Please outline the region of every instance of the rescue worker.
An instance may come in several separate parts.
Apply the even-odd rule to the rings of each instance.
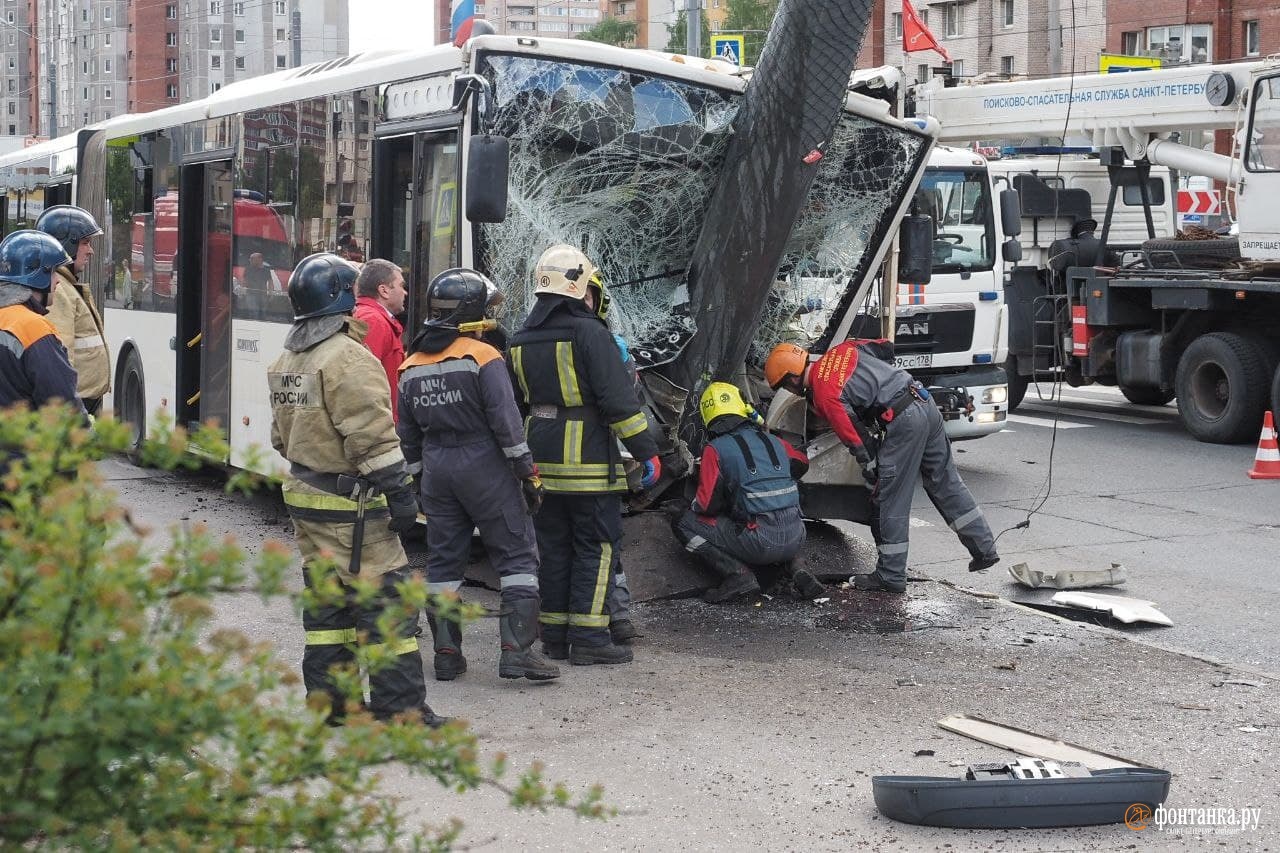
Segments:
[[[389,261],[375,258],[363,264],[356,282],[357,301],[354,316],[369,327],[364,343],[383,365],[390,391],[393,419],[398,422],[398,384],[400,367],[405,357],[403,342],[403,327],[397,317],[404,312],[407,293],[401,268]]]
[[[533,647],[538,637],[538,553],[532,518],[541,501],[543,488],[525,437],[506,366],[499,351],[478,338],[494,321],[484,319],[487,310],[501,301],[501,295],[490,279],[471,269],[449,269],[435,276],[426,290],[424,330],[413,340],[411,354],[401,368],[399,383],[401,444],[411,469],[422,468],[421,504],[430,521],[427,527],[429,590],[435,593],[457,593],[463,583],[473,529],[477,528],[501,583],[499,676],[503,678],[555,679],[561,673]],[[468,669],[462,650],[461,625],[429,614],[435,649],[434,668],[437,680],[452,680]]]
[[[705,593],[704,599],[716,604],[761,590],[753,567],[792,562],[805,541],[805,529],[796,482],[808,471],[809,459],[784,440],[763,431],[758,413],[746,403],[737,387],[728,383],[712,382],[700,397],[699,411],[709,437],[701,456],[697,492],[691,508],[673,520],[672,529],[681,544],[719,577],[720,583]],[[792,579],[804,597],[816,597],[824,589],[809,572],[795,571]]]
[[[851,578],[859,590],[905,593],[911,503],[918,471],[922,476],[928,497],[971,554],[970,571],[981,571],[999,562],[993,536],[983,514],[956,469],[940,412],[919,383],[892,362],[892,345],[889,341],[854,339],[836,345],[811,365],[808,352],[793,343],[778,344],[765,362],[765,378],[770,386],[808,397],[856,459],[871,492],[873,515],[870,526],[878,549],[877,570]]]
[[[60,285],[54,289],[47,319],[56,329],[78,377],[78,392],[89,415],[96,415],[100,409],[103,396],[110,390],[110,358],[103,331],[102,319],[87,283],[81,283],[81,278],[86,277],[95,253],[90,239],[104,233],[93,216],[84,209],[69,205],[58,205],[46,209],[35,222],[35,229],[50,235],[61,244],[70,262],[56,270]]]
[[[385,609],[401,606],[395,584],[403,580],[407,559],[398,535],[416,525],[418,509],[390,412],[390,398],[381,364],[361,343],[365,326],[351,316],[355,303],[353,288],[357,274],[351,265],[331,253],[317,253],[302,260],[292,272],[287,288],[296,319],[285,340],[285,351],[269,368],[272,414],[272,445],[292,464],[281,489],[293,522],[308,588],[323,580],[313,576],[332,560],[337,581],[347,593],[346,603],[304,609],[306,641],[302,667],[307,695],[326,691],[331,697],[330,723],[341,724],[346,709],[329,673],[332,667],[353,662],[352,644],[389,644],[398,656],[391,666],[370,675],[371,712],[380,720],[408,711],[433,727],[445,722],[427,706],[416,615],[406,616],[393,637],[381,637],[376,622]],[[358,577],[380,583],[380,596],[371,602],[357,601],[352,583]]]
[[[609,631],[610,618],[605,604],[618,566],[621,531],[621,494],[627,490],[627,480],[615,439],[620,439],[635,459],[643,461],[642,488],[652,488],[662,472],[655,445],[606,321],[608,295],[598,268],[580,251],[568,245],[555,245],[543,252],[534,269],[536,303],[521,329],[512,337],[507,357],[521,407],[525,411],[528,442],[547,492],[535,522],[541,565],[543,651],[552,659],[567,659],[574,665],[627,663],[634,659],[630,646],[613,644]]]
[[[630,644],[639,635],[632,619],[630,610],[631,598],[628,581],[619,554],[611,586],[606,601],[606,609],[610,618],[609,629],[612,642]],[[614,338],[633,389],[636,393],[637,404],[640,404],[640,382],[637,365],[623,336],[614,333]],[[607,306],[605,310],[607,321]]]
[[[77,377],[56,331],[46,316],[58,283],[56,271],[71,261],[61,244],[49,235],[37,230],[18,230],[0,241],[0,410],[23,402],[35,410],[56,399],[61,399],[81,409],[82,405],[77,393]]]

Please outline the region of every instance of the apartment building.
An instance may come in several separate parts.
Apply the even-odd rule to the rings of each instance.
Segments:
[[[1226,62],[1266,56],[1280,51],[1280,5],[1271,0],[1148,0],[1138,7],[1128,2],[1108,1],[1107,6],[1107,49],[1111,52],[1133,55],[1159,56],[1168,63]]]
[[[6,69],[0,93],[0,136],[55,137],[126,112],[143,112],[203,97],[233,81],[347,55],[348,0],[0,0],[4,26],[0,36],[0,63]]]

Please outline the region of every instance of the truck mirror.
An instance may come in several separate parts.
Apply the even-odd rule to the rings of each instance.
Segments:
[[[485,134],[471,136],[469,141],[466,183],[466,216],[471,223],[499,223],[505,220],[508,201],[509,157],[509,140],[504,137]]]
[[[1000,192],[1000,206],[1002,230],[1007,237],[1015,237],[1021,234],[1022,216],[1019,192],[1010,188]]]
[[[1016,263],[1022,259],[1021,243],[1016,238],[1010,238],[1002,244],[1002,257],[1005,262]]]
[[[898,275],[899,281],[912,284],[928,284],[931,279],[933,256],[933,222],[931,217],[920,215],[908,215],[903,218],[900,229],[900,249]]]

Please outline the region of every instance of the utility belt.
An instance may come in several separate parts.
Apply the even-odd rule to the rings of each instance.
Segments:
[[[493,437],[482,433],[474,432],[464,432],[452,430],[429,430],[425,432],[424,440],[426,444],[441,447],[460,447],[475,444],[491,442]]]
[[[304,483],[320,490],[357,502],[363,499],[367,501],[378,496],[380,492],[371,480],[354,474],[338,474],[315,471],[294,461],[290,467],[290,475]]]
[[[890,423],[911,405],[918,401],[926,399],[921,393],[919,383],[912,381],[906,389],[891,402],[874,415],[873,420],[882,430],[887,428]]]
[[[562,406],[538,403],[529,405],[529,413],[531,417],[552,420],[565,420],[598,421],[599,415],[597,409],[593,406]]]

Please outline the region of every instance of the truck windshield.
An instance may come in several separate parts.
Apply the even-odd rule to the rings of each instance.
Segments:
[[[991,200],[986,172],[982,169],[930,169],[926,173],[916,194],[916,212],[932,217],[934,223],[933,272],[937,274],[990,270],[993,266],[995,240]]]

